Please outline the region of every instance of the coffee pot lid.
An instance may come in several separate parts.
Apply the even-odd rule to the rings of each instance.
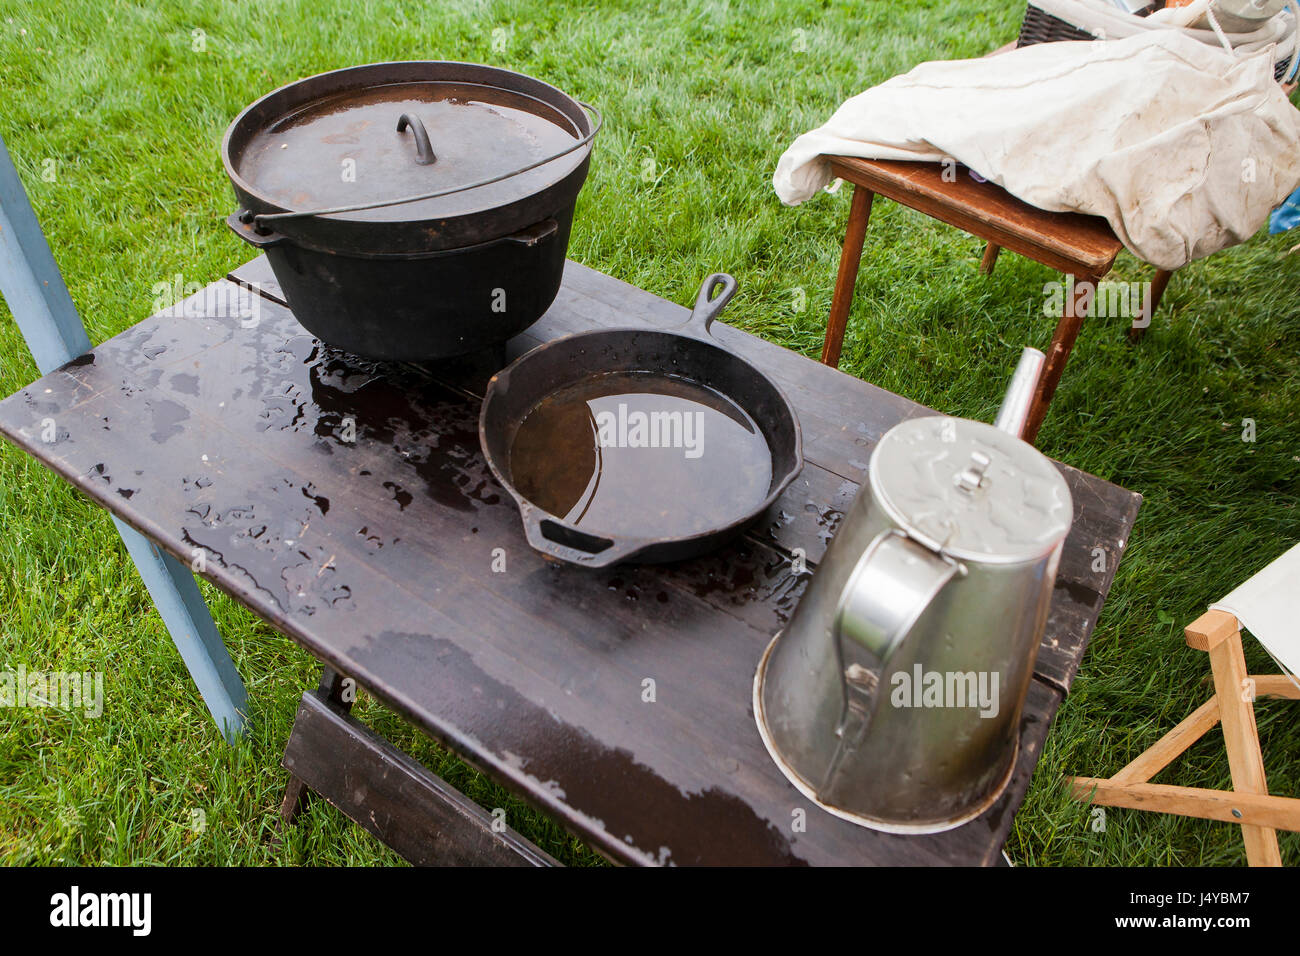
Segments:
[[[906,420],[888,431],[879,442],[870,461],[869,475],[872,492],[901,529],[919,541],[956,558],[984,562],[1014,562],[1031,560],[1051,551],[1068,533],[1073,514],[1071,494],[1061,473],[1051,460],[1015,436],[989,424],[960,418],[935,416]]]

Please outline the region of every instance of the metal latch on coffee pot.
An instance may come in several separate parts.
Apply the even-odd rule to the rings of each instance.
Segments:
[[[788,626],[768,647],[755,680],[755,716],[769,752],[794,785],[829,811],[867,827],[895,832],[933,832],[956,826],[986,809],[1004,787],[1016,759],[1020,711],[1045,623],[1059,555],[1074,512],[1065,480],[1052,462],[1020,439],[1044,362],[1042,352],[1024,350],[994,425],[940,415],[903,421],[884,434],[871,455],[866,482],[849,510]]]

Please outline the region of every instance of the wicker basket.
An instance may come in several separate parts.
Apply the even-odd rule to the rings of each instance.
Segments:
[[[1017,42],[1017,48],[1045,42],[1074,41],[1091,41],[1095,39],[1093,35],[1057,17],[1047,13],[1032,4],[1028,4]]]
[[[1016,47],[1021,47],[1044,42],[1073,41],[1091,41],[1096,39],[1092,34],[1029,3],[1021,27]],[[1290,57],[1275,64],[1275,78],[1280,82],[1285,75],[1290,65]]]

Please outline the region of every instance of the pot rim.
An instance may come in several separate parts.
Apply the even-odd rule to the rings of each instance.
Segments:
[[[235,167],[232,144],[237,135],[249,136],[269,125],[265,118],[253,125],[253,117],[278,99],[307,84],[326,84],[330,79],[343,80],[351,75],[358,78],[357,91],[410,82],[446,82],[495,88],[545,104],[568,118],[582,135],[588,135],[593,129],[591,118],[576,98],[551,84],[526,74],[490,65],[448,60],[397,60],[350,66],[302,77],[268,92],[245,107],[226,128],[221,145],[223,167],[243,205],[250,206],[245,196],[262,208],[248,210],[256,214],[301,212],[273,200],[242,176]],[[573,165],[545,184],[506,201],[441,218],[426,216],[407,218],[367,218],[362,211],[330,216],[304,215],[303,220],[325,220],[340,227],[371,228],[378,226],[395,229],[428,223],[443,225],[452,221],[475,220],[550,192],[576,175],[579,189],[586,176],[587,164],[594,145],[594,140],[555,161],[574,157]],[[421,68],[435,70],[464,70],[463,76],[426,76],[394,77],[391,73],[405,71],[419,72]],[[390,73],[387,78],[365,82],[366,74],[381,74]],[[537,93],[549,93],[557,102],[545,98]],[[288,115],[289,110],[279,110],[278,116]],[[246,133],[245,126],[254,127]]]

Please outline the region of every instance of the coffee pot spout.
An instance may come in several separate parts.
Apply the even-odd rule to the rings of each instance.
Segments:
[[[1026,347],[1022,353],[1007,389],[1002,404],[994,421],[994,426],[1018,438],[1022,437],[1039,383],[1045,360],[1044,354],[1037,349]]]

